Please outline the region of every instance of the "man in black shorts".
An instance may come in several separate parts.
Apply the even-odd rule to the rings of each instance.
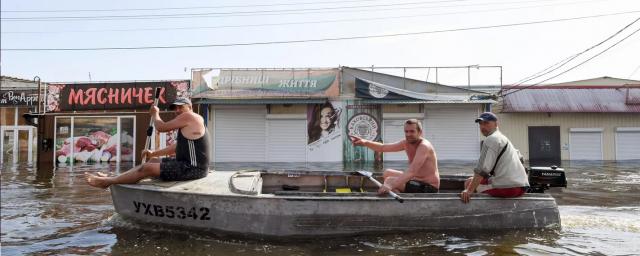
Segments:
[[[205,177],[208,173],[209,155],[209,141],[208,134],[204,125],[204,119],[199,115],[192,111],[192,105],[190,100],[186,98],[178,98],[170,107],[175,108],[177,115],[172,121],[164,122],[159,115],[159,109],[153,105],[150,110],[151,118],[157,131],[161,132],[165,132],[178,129],[177,143],[156,151],[145,150],[142,153],[143,158],[151,159],[149,161],[115,177],[108,177],[103,174],[94,175],[89,173],[84,173],[88,184],[95,187],[106,188],[113,184],[129,184],[136,183],[140,180],[149,177],[158,177],[163,180],[168,181],[177,181],[197,179]],[[164,158],[161,160],[153,157],[175,155],[175,157]]]
[[[351,140],[353,145],[367,147],[377,152],[392,152],[405,151],[409,161],[409,168],[404,172],[392,169],[386,169],[383,173],[384,183],[377,192],[380,194],[388,193],[388,191],[410,193],[437,193],[440,185],[440,180],[437,162],[437,157],[433,145],[426,139],[422,137],[423,132],[421,121],[414,119],[405,120],[404,130],[405,138],[397,142],[384,144],[350,135]]]

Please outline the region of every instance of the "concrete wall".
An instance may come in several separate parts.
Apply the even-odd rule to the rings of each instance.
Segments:
[[[306,114],[307,110],[307,104],[271,104],[270,107],[270,114]]]
[[[384,113],[423,113],[421,108],[421,104],[389,104],[387,105],[382,105],[383,114]]]
[[[603,128],[603,154],[604,160],[615,160],[615,131],[617,127],[640,127],[640,113],[538,113],[500,113],[499,110],[495,110],[499,118],[499,125],[500,129],[522,153],[527,160],[529,158],[528,139],[528,126],[560,126],[560,134],[561,156],[562,160],[570,160],[569,155],[569,134],[570,128]]]

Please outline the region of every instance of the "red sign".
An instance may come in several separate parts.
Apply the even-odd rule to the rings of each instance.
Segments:
[[[155,87],[160,87],[159,108],[166,108],[178,97],[189,97],[189,81],[168,81],[166,82],[124,83],[105,83],[83,84],[50,84],[47,93],[47,99],[48,111],[64,111],[122,109],[140,109],[149,108],[153,101]]]

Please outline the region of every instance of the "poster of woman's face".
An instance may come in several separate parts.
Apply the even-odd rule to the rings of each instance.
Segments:
[[[340,110],[334,107],[329,101],[323,104],[319,104],[311,105],[308,111],[308,145],[320,139],[328,136],[335,131],[337,132],[336,126],[338,128],[339,114]]]

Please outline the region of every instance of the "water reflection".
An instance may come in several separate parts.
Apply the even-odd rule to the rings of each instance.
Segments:
[[[174,254],[181,255],[324,255],[328,254],[337,255],[419,255],[468,254],[472,255],[537,254],[640,254],[640,190],[640,161],[622,162],[564,162],[569,185],[567,189],[555,189],[551,191],[560,206],[563,229],[559,231],[543,231],[512,230],[497,232],[470,232],[458,231],[410,233],[378,236],[345,237],[315,241],[271,241],[249,240],[189,231],[168,229],[118,221],[114,213],[109,191],[92,188],[85,184],[82,173],[100,171],[116,174],[132,166],[110,164],[39,168],[29,165],[0,165],[1,193],[1,255],[103,254],[107,253],[145,255]],[[259,169],[280,170],[284,169],[349,171],[359,169],[381,171],[385,168],[406,169],[406,162],[392,162],[381,165],[366,163],[344,166],[340,163],[215,163],[215,169],[221,171],[245,169]],[[441,173],[471,175],[474,162],[440,162]]]

